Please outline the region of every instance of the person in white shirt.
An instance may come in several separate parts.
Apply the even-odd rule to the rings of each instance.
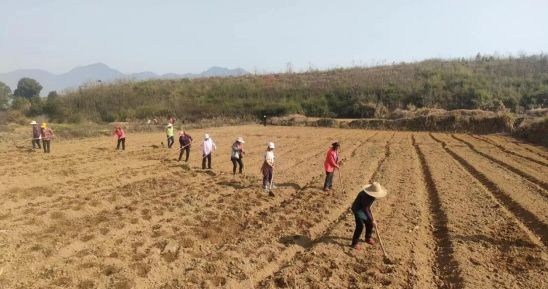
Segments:
[[[212,153],[216,150],[216,145],[210,137],[209,134],[205,134],[204,139],[202,146],[203,157],[202,160],[202,169],[206,169],[206,158],[207,160],[207,164],[208,164],[207,168],[209,169],[213,168],[211,166],[211,157]]]
[[[271,143],[268,143],[267,149],[264,156],[264,161],[261,169],[263,176],[263,186],[265,190],[269,190],[271,188],[270,184],[272,183],[273,175],[273,169],[275,161],[275,157],[274,152],[275,146],[273,142],[269,142]]]

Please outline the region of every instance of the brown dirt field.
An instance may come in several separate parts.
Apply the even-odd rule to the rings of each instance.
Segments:
[[[213,170],[202,170],[198,144],[193,145],[189,164],[177,162],[177,151],[159,146],[165,140],[163,134],[129,134],[124,152],[115,151],[114,139],[107,137],[52,142],[52,154],[26,149],[24,144],[0,143],[0,188],[0,288],[334,288],[546,288],[548,284],[548,201],[548,154],[545,149],[498,135],[483,136],[291,127],[266,127],[250,125],[207,129],[219,148],[213,159]],[[373,208],[385,246],[393,262],[384,262],[380,246],[363,244],[361,252],[349,248],[355,221],[349,207],[364,182],[380,181],[389,191],[389,196],[376,202]],[[348,157],[340,173],[335,176],[333,194],[321,191],[324,177],[323,160],[329,144],[336,140],[342,141],[342,156]],[[259,169],[267,141],[276,142],[275,196],[270,196],[260,188]],[[246,139],[245,175],[232,176],[229,148],[236,136]],[[189,131],[198,141],[206,130]]]

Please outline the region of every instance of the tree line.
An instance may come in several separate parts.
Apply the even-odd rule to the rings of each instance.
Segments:
[[[142,82],[121,81],[114,83],[95,83],[66,91],[60,95],[52,90],[45,99],[38,97],[42,88],[37,81],[27,78],[21,79],[13,92],[4,84],[0,82],[0,109],[20,111],[28,116],[45,114],[52,120],[60,122],[76,122],[87,120],[101,122],[124,121],[173,115],[183,119],[193,120],[214,117],[242,117],[299,113],[309,116],[326,117],[357,118],[385,117],[395,109],[430,107],[450,110],[459,109],[507,110],[520,113],[527,109],[548,107],[548,56],[543,54],[515,57],[505,57],[483,56],[478,54],[475,58],[446,60],[435,59],[412,63],[402,63],[373,67],[359,67],[299,73],[285,73],[262,75],[248,75],[239,77],[140,81]]]

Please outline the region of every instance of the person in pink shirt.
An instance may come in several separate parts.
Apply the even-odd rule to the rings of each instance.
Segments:
[[[120,148],[120,143],[122,146],[122,150],[125,150],[125,138],[126,136],[124,131],[121,127],[120,125],[117,125],[114,132],[113,131],[113,135],[117,137],[117,145],[116,150],[119,150]]]
[[[339,158],[339,151],[340,145],[336,142],[331,145],[326,155],[326,158],[324,164],[324,168],[326,172],[326,178],[324,184],[323,191],[330,191],[332,188],[333,178],[334,174],[334,170],[339,168],[340,163]]]

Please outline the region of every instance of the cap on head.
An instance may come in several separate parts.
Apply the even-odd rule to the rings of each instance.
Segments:
[[[42,122],[41,127],[42,128],[46,128],[47,126],[48,125],[44,122]]]
[[[338,142],[333,142],[335,143],[331,143],[333,144],[331,145],[333,149],[336,149],[341,146],[340,145]]]
[[[273,149],[275,148],[275,144],[273,142],[269,142],[268,144],[268,148]]]

